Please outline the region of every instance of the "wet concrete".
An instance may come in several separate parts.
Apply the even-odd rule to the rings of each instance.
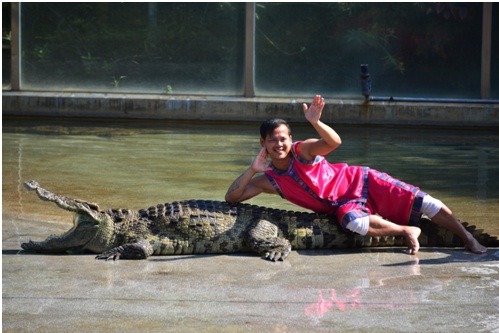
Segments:
[[[374,251],[294,251],[285,262],[269,262],[252,255],[182,256],[153,257],[147,260],[110,262],[96,261],[93,255],[38,255],[18,251],[18,243],[9,239],[3,243],[3,332],[237,332],[499,332],[499,249],[490,249],[487,254],[475,255],[459,249],[423,249],[417,256],[408,256],[399,249],[378,249]]]

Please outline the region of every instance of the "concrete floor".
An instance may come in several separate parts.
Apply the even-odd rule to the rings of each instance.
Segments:
[[[4,221],[2,266],[3,280],[3,332],[248,332],[499,332],[499,248],[482,255],[475,255],[460,249],[424,249],[416,256],[408,256],[399,248],[370,251],[293,251],[285,262],[269,262],[249,254],[209,256],[175,256],[155,257],[142,261],[103,262],[94,260],[94,255],[39,255],[19,251],[19,235],[8,229],[9,223]]]

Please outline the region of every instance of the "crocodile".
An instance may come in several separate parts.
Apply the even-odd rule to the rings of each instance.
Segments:
[[[241,203],[233,205],[223,201],[203,200],[190,200],[167,203],[140,210],[126,209],[100,209],[96,203],[57,195],[43,188],[35,181],[25,182],[27,190],[35,191],[40,199],[54,203],[61,208],[75,213],[73,228],[61,235],[53,235],[40,242],[30,241],[21,245],[24,250],[45,253],[75,253],[88,252],[97,254],[96,259],[110,260],[127,259],[145,259],[153,255],[208,254],[246,252],[255,252],[272,261],[283,260],[290,254],[291,250],[405,246],[404,238],[391,236],[375,237],[362,236],[342,229],[338,222],[331,216],[269,208]],[[421,235],[419,239],[421,246],[434,247],[455,247],[464,245],[461,239],[446,229],[425,218],[420,219]],[[484,246],[499,246],[498,239],[471,225],[462,223]]]

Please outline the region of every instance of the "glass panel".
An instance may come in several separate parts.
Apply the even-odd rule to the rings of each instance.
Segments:
[[[243,90],[244,46],[244,3],[78,3],[23,3],[21,7],[22,15],[22,88],[41,90],[167,93],[225,94],[241,94]]]
[[[499,99],[499,3],[494,3],[492,6],[492,30],[491,61],[491,78],[490,99]]]
[[[317,93],[334,97],[361,97],[360,64],[367,64],[372,80],[372,95],[377,96],[480,98],[480,76],[482,3],[326,3],[258,3],[256,29],[256,74],[255,87],[257,95],[269,95],[302,96]]]
[[[10,77],[11,70],[10,65],[11,67],[11,7],[10,3],[2,2],[2,89],[11,89],[11,75]]]

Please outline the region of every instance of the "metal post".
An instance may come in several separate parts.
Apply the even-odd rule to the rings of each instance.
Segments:
[[[21,33],[20,22],[20,3],[12,2],[11,5],[11,69],[11,90],[16,91],[20,91],[20,70],[21,66],[20,61],[20,37]]]
[[[255,2],[247,2],[246,5],[246,12],[245,35],[245,79],[244,86],[245,84],[244,93],[244,97],[254,97],[255,95],[254,85],[255,47]]]
[[[369,103],[369,100],[371,92],[371,82],[370,75],[368,69],[368,65],[366,64],[361,64],[361,76],[360,74],[361,81],[362,95],[363,95],[365,99],[365,103]]]
[[[481,99],[490,99],[490,82],[491,60],[491,45],[492,23],[492,2],[483,2],[482,39],[482,46],[481,69]]]

